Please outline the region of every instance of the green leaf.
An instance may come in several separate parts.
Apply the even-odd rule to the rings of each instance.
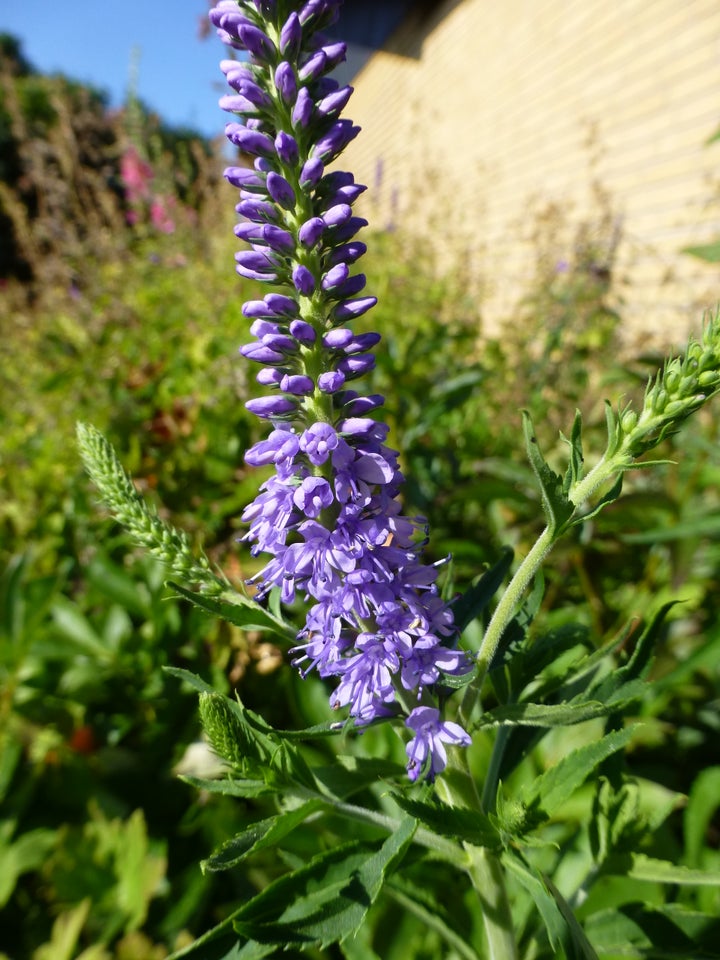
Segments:
[[[512,548],[505,548],[499,560],[481,576],[477,583],[473,585],[452,604],[454,619],[460,633],[475,619],[484,611],[503,582],[511,566],[514,554]]]
[[[358,930],[368,910],[377,898],[387,875],[392,873],[402,859],[413,838],[417,823],[408,817],[374,854],[355,842],[321,853],[304,867],[277,880],[238,911],[234,917],[234,926],[243,936],[261,943],[273,943],[286,949],[292,945],[305,949],[313,946],[323,949],[332,943],[341,942]]]
[[[290,643],[296,642],[297,631],[293,626],[268,611],[255,601],[237,593],[233,603],[208,597],[186,589],[172,581],[168,581],[168,586],[181,596],[209,614],[247,630],[255,630],[269,632]]]
[[[244,798],[252,798],[264,795],[275,794],[275,788],[270,786],[263,780],[218,778],[219,779],[207,779],[186,775],[180,775],[180,780],[198,789],[211,793]]]
[[[399,778],[406,780],[407,774],[405,767],[392,761],[379,758],[367,758],[342,755],[338,755],[331,765],[313,768],[314,777],[328,795],[339,800],[343,800],[364,789],[370,784],[382,780],[393,781]]]
[[[559,535],[575,511],[575,506],[565,495],[563,479],[550,468],[540,451],[530,415],[527,411],[523,411],[523,426],[527,455],[540,487],[543,509],[548,527],[554,535]]]
[[[314,813],[323,808],[323,803],[318,800],[311,800],[301,806],[255,823],[226,842],[206,860],[200,864],[204,872],[216,872],[232,868],[241,862],[248,856],[262,849],[275,845],[296,827]]]
[[[23,833],[13,842],[9,842],[9,836],[12,830],[12,824],[6,821],[0,834],[0,908],[4,907],[12,895],[18,879],[22,874],[38,869],[46,860],[50,852],[59,840],[55,830],[39,828]]]
[[[560,896],[556,889],[539,870],[525,862],[517,852],[509,850],[502,854],[501,860],[508,870],[531,896],[540,913],[548,934],[551,948],[556,951],[560,948],[564,949],[567,960],[598,960],[597,954],[572,914],[571,908]]]
[[[685,858],[690,866],[700,866],[709,828],[716,810],[720,805],[720,766],[714,766],[701,771],[694,781],[690,791],[684,818]]]
[[[483,714],[478,721],[478,726],[529,726],[548,727],[572,725],[616,713],[622,708],[641,698],[647,687],[642,681],[633,681],[623,685],[605,702],[594,699],[583,699],[561,704],[548,704],[520,703],[503,705]]]
[[[607,859],[603,867],[603,873],[626,876],[639,881],[694,886],[720,886],[720,872],[696,869],[676,865],[668,861],[661,860],[638,853],[616,853]]]
[[[579,482],[583,475],[584,459],[582,441],[582,416],[580,410],[576,411],[571,434],[569,439],[563,437],[570,447],[569,465],[563,483],[563,491],[566,496],[573,485]]]
[[[615,671],[607,678],[590,691],[595,696],[608,696],[613,694],[627,682],[632,682],[645,676],[648,671],[654,648],[660,637],[660,633],[668,613],[679,601],[673,600],[660,607],[637,641],[632,655],[627,663]]]
[[[171,955],[167,960],[259,960],[272,954],[277,950],[273,944],[259,944],[253,941],[242,943],[232,928],[233,914],[215,927],[203,934],[194,942]]]
[[[720,534],[720,515],[716,514],[702,514],[704,515],[673,524],[672,526],[654,527],[649,530],[631,533],[619,533],[619,538],[623,543],[632,544],[648,544],[672,542],[679,540],[716,537]]]
[[[482,960],[479,956],[453,926],[453,920],[440,906],[429,888],[422,891],[397,874],[387,882],[388,893],[405,909],[422,921],[426,927],[439,933],[456,954],[464,960]],[[357,960],[367,960],[364,956],[357,955]],[[427,869],[432,869],[429,863]]]
[[[475,845],[497,850],[502,847],[502,840],[496,828],[486,815],[470,808],[450,806],[439,801],[429,802],[415,800],[398,793],[391,793],[392,797],[401,809],[418,820],[432,832],[444,836],[469,842]]]
[[[603,955],[619,956],[652,960],[716,960],[720,957],[720,918],[688,910],[676,903],[659,906],[648,906],[642,903],[629,903],[618,909],[604,910],[590,916],[585,923],[587,932]]]
[[[720,263],[720,241],[716,241],[709,244],[690,246],[681,249],[681,252],[695,257],[709,263]]]
[[[114,654],[105,644],[90,622],[75,604],[69,598],[58,596],[52,608],[52,616],[58,631],[64,639],[75,646],[79,651],[104,663],[113,662]]]
[[[636,731],[638,724],[606,734],[596,741],[577,748],[544,773],[522,792],[521,799],[532,812],[549,816],[579,788],[596,768],[600,764],[609,756],[622,749],[629,743]]]
[[[185,669],[168,666],[163,666],[163,671],[169,675],[181,680],[188,684],[200,693],[216,693],[217,690],[197,675]]]

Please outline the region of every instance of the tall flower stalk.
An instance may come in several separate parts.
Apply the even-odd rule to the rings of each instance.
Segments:
[[[335,20],[340,0],[310,0],[299,8],[281,0],[221,0],[209,15],[223,42],[248,54],[248,61],[226,60],[220,65],[233,92],[220,100],[222,107],[240,119],[227,124],[226,135],[253,164],[228,167],[224,176],[240,191],[238,237],[251,245],[235,255],[240,276],[272,284],[273,291],[242,306],[253,338],[240,352],[261,366],[256,378],[270,393],[245,404],[249,410],[272,424],[270,435],[246,452],[249,465],[274,465],[275,471],[243,514],[253,555],[271,555],[254,579],[259,599],[276,586],[287,604],[300,595],[311,604],[293,653],[299,669],[338,681],[330,700],[334,708],[346,707],[358,725],[401,714],[412,736],[407,746],[409,777],[433,779],[447,765],[446,744],[469,744],[469,736],[457,723],[443,722],[435,694],[444,677],[466,674],[472,665],[458,646],[452,614],[437,589],[438,566],[423,563],[421,554],[427,535],[423,519],[404,516],[399,500],[403,480],[396,452],[385,445],[389,427],[374,417],[384,398],[355,390],[359,378],[374,368],[378,332],[354,333],[350,323],[374,307],[377,298],[363,294],[367,278],[353,269],[367,248],[356,236],[367,222],[353,214],[353,203],[366,188],[349,173],[329,168],[360,129],[340,115],[353,92],[329,75],[345,57],[346,44],[329,40],[321,31]]]

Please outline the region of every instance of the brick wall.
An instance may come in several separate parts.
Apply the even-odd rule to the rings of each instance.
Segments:
[[[364,129],[342,159],[369,188],[361,210],[375,226],[393,225],[433,239],[443,268],[456,259],[482,297],[482,313],[489,328],[508,315],[533,276],[539,245],[552,257],[573,262],[577,252],[577,230],[584,225],[600,263],[618,234],[621,238],[612,272],[614,296],[620,301],[629,339],[651,335],[663,343],[677,341],[700,322],[702,311],[720,301],[720,271],[679,252],[682,247],[708,242],[720,235],[720,144],[703,145],[720,124],[720,4],[714,0],[559,0],[450,0],[408,19],[357,76],[348,115]]]

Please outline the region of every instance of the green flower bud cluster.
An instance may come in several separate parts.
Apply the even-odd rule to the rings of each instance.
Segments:
[[[97,429],[90,425],[79,423],[77,427],[78,446],[86,469],[99,492],[102,500],[113,516],[128,532],[136,543],[144,548],[166,565],[173,576],[185,582],[199,587],[205,595],[218,596],[228,589],[229,583],[212,572],[208,558],[204,553],[194,551],[186,534],[164,521],[145,503],[119,461],[112,446]]]
[[[639,414],[627,407],[617,419],[612,453],[625,459],[628,464],[657,445],[663,440],[677,432],[681,423],[720,390],[720,312],[707,321],[700,340],[691,340],[683,356],[668,360],[647,386],[642,410]]]
[[[232,708],[231,702],[223,696],[213,693],[201,693],[199,700],[199,711],[203,728],[214,753],[223,761],[239,771],[246,772],[249,761],[259,759],[252,754],[256,752],[254,742],[247,737],[246,729]]]

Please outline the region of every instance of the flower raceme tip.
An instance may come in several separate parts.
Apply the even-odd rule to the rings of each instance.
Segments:
[[[347,708],[358,725],[401,715],[413,737],[408,745],[408,776],[432,779],[446,766],[446,744],[467,745],[469,738],[458,724],[441,722],[434,692],[445,676],[459,676],[472,669],[469,659],[458,647],[452,613],[437,589],[438,566],[423,564],[421,553],[427,535],[423,519],[404,516],[398,499],[403,481],[396,452],[385,445],[388,426],[368,416],[384,403],[382,396],[365,396],[348,386],[374,368],[378,332],[355,333],[349,324],[372,309],[377,299],[362,294],[367,278],[352,269],[367,249],[356,237],[367,221],[353,214],[353,204],[365,189],[349,172],[327,169],[360,130],[340,115],[353,93],[330,75],[345,57],[346,45],[329,39],[322,31],[338,17],[339,1],[221,0],[209,15],[224,43],[247,54],[247,61],[223,60],[221,66],[232,92],[221,99],[221,106],[238,117],[227,125],[226,134],[253,166],[232,165],[224,175],[239,192],[237,236],[251,246],[236,255],[236,271],[243,277],[273,285],[273,291],[243,306],[254,340],[240,348],[243,356],[261,366],[256,380],[272,392],[247,402],[248,410],[272,423],[272,432],[245,454],[249,465],[272,465],[275,471],[243,513],[252,555],[269,554],[271,558],[253,579],[259,600],[277,586],[284,603],[301,596],[311,605],[292,654],[297,667],[337,681],[330,705]]]

